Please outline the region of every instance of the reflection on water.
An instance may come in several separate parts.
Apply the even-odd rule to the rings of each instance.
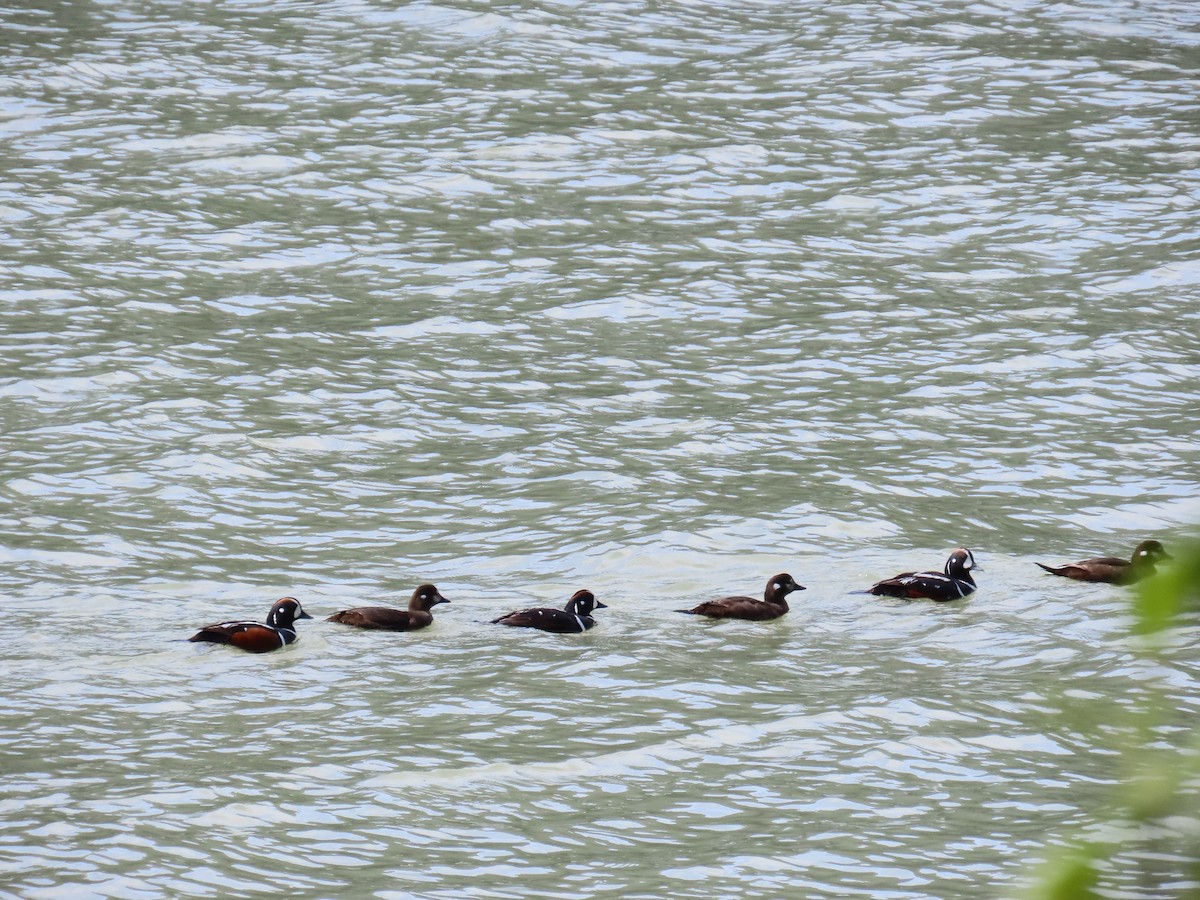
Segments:
[[[0,827],[8,888],[21,896],[250,893],[269,885],[303,893],[396,896],[980,896],[1010,890],[1046,844],[1088,828],[1115,778],[1124,717],[1161,694],[1183,724],[1194,718],[1198,661],[1185,631],[1159,664],[1140,662],[1123,640],[1126,592],[1051,580],[1032,566],[1176,538],[1200,519],[1195,423],[1200,375],[1196,27],[1192,4],[839,5],[823,10],[707,3],[684,8],[324,3],[121,8],[76,1],[0,15],[0,425],[0,586],[8,602]],[[274,597],[295,593],[318,615],[355,603],[397,602],[428,579],[453,599],[426,633],[379,636],[303,621],[299,646],[261,659],[175,642],[209,620],[264,615]],[[960,543],[978,551],[981,589],[968,602],[937,608],[846,595],[898,570],[936,567]],[[1190,884],[1174,825],[1153,847],[1135,843],[1105,879],[1115,897],[1182,896]],[[779,570],[809,586],[783,621],[761,624],[695,622],[671,611],[723,593],[756,593]],[[515,603],[560,603],[584,585],[609,604],[592,633],[563,638],[488,627]]]

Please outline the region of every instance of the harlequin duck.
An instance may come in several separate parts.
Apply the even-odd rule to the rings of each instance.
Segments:
[[[515,627],[527,627],[555,633],[579,633],[592,628],[596,623],[590,614],[596,609],[607,608],[606,605],[596,600],[591,591],[579,590],[570,599],[563,610],[551,608],[534,608],[512,612],[493,620],[492,623]]]
[[[973,555],[969,549],[959,548],[952,552],[945,565],[943,572],[928,572],[904,573],[876,583],[866,592],[876,595],[915,599],[925,598],[940,601],[956,600],[965,597],[977,589],[970,570],[977,568]]]
[[[1037,563],[1039,567],[1052,574],[1082,581],[1111,583],[1121,585],[1132,584],[1154,574],[1156,570],[1155,565],[1158,561],[1172,558],[1157,540],[1146,540],[1137,545],[1130,560],[1110,557],[1091,558],[1070,564],[1055,567]]]
[[[361,607],[340,611],[326,620],[365,629],[400,631],[416,630],[427,627],[433,620],[431,609],[434,605],[451,602],[442,596],[433,584],[423,584],[413,592],[406,610],[384,607]]]
[[[261,653],[276,650],[297,640],[294,622],[298,619],[311,619],[295,598],[287,597],[278,600],[273,604],[265,624],[253,622],[226,622],[205,626],[188,640],[195,642],[207,642],[232,645],[248,652]]]
[[[770,620],[781,617],[790,610],[786,598],[790,592],[806,590],[804,586],[796,583],[790,574],[783,573],[775,576],[767,582],[763,599],[759,600],[745,596],[732,596],[705,602],[690,609],[676,610],[679,612],[719,619]]]

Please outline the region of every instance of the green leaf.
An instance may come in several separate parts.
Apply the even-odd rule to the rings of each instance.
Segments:
[[[1184,610],[1195,605],[1200,596],[1200,546],[1193,543],[1183,547],[1180,552],[1155,575],[1140,584],[1134,601],[1135,633],[1142,635],[1154,635],[1169,627]]]
[[[1073,850],[1066,856],[1051,861],[1038,882],[1028,896],[1030,900],[1099,900],[1099,895],[1096,891],[1097,871],[1093,861],[1103,853],[1103,849],[1095,844]]]

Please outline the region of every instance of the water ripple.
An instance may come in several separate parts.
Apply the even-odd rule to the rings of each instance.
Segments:
[[[1032,563],[1127,550],[1147,535],[1173,539],[1197,522],[1197,149],[1193,6],[1179,2],[930,6],[845,4],[822,10],[713,2],[678,8],[412,4],[392,11],[354,0],[118,10],[88,1],[7,11],[0,26],[0,130],[7,170],[0,182],[0,408],[6,462],[0,481],[0,584],[8,600],[0,709],[0,859],[20,896],[248,894],[267,884],[300,893],[446,897],[595,896],[954,896],[1013,887],[1046,843],[1089,828],[1116,778],[1126,718],[1156,700],[1184,713],[1197,705],[1193,621],[1150,664],[1127,645],[1125,593],[1046,578]],[[379,636],[308,621],[289,652],[254,658],[183,642],[204,621],[264,615],[271,598],[294,593],[319,617],[356,603],[399,603],[422,580],[435,580],[452,602],[426,633]],[[982,589],[966,603],[936,609],[846,595],[893,571],[937,567],[960,542],[980,552]],[[1153,842],[1132,839],[1105,882],[1114,897],[1187,890],[1184,815]],[[809,585],[785,620],[763,624],[695,622],[673,610],[724,592],[755,593],[778,570]],[[584,585],[609,604],[594,632],[561,638],[490,627],[490,619],[519,605],[557,604]]]

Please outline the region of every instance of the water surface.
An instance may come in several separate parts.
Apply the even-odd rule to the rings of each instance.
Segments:
[[[1176,543],[1200,522],[1200,29],[1192,3],[601,4],[115,3],[78,0],[0,12],[0,591],[5,603],[0,730],[0,890],[18,897],[257,895],[420,897],[980,897],[1012,894],[1049,845],[1102,833],[1136,712],[1161,706],[1157,742],[1182,745],[1198,707],[1195,617],[1148,663],[1127,639],[1128,591],[1050,579],[1032,563],[1128,552],[1146,536]],[[1191,813],[1131,842],[1103,879],[1114,898],[1175,897],[1196,889]],[[281,595],[297,595],[316,616],[290,650],[260,658],[178,641],[211,620],[258,617]],[[849,594],[897,571],[938,567],[955,545],[972,546],[985,570],[971,600],[943,607]],[[424,580],[452,599],[426,633],[356,634],[319,618],[349,605],[402,602]],[[754,593],[782,570],[809,586],[779,622],[711,624],[672,611],[724,593]],[[609,604],[592,633],[562,638],[491,627],[488,620],[521,604],[560,603],[582,586]]]

